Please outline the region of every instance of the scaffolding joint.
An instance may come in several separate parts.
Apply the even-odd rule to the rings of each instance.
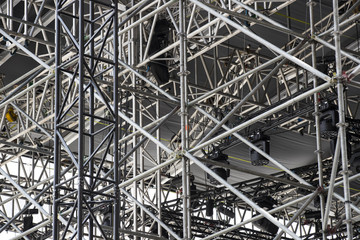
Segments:
[[[179,151],[174,151],[171,155],[172,157],[179,160],[183,158],[185,155],[186,151],[184,150],[177,150]]]
[[[311,0],[310,0],[305,4],[308,6],[316,6],[317,4],[315,1]]]
[[[318,153],[322,154],[325,152],[319,149],[318,149],[313,152],[316,154],[320,154]]]
[[[342,127],[346,128],[350,125],[348,123],[344,122],[340,122],[335,125],[339,128]]]
[[[318,111],[314,112],[311,114],[314,116],[320,116],[322,113]]]
[[[190,71],[181,71],[176,74],[179,76],[186,76],[190,74]]]
[[[352,224],[354,221],[352,219],[344,219],[344,221],[343,219],[344,223],[349,224],[347,223]],[[345,203],[346,203],[346,202],[345,201]]]
[[[340,36],[342,32],[340,31],[333,31],[332,34],[334,36]]]
[[[348,75],[345,72],[341,75],[333,76],[331,80],[332,85],[333,84],[337,84],[340,83],[344,85],[348,83],[349,81],[350,83],[350,79]]]
[[[317,190],[320,195],[322,192],[324,192],[325,188],[322,186],[318,186]]]
[[[352,173],[351,170],[343,170],[338,172],[340,173],[338,174],[346,175],[350,175]]]

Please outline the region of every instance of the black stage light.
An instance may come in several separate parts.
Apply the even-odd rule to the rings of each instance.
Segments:
[[[234,218],[235,216],[234,210],[232,208],[222,205],[221,205],[217,208],[219,212],[231,218]]]
[[[268,154],[270,154],[270,137],[262,134],[261,132],[257,132],[253,137],[252,143],[257,147],[263,151]],[[251,148],[249,148],[249,152],[250,158],[252,165],[256,166],[260,166],[267,165],[269,162],[269,160],[253,149]]]
[[[262,218],[258,220],[253,222],[254,225],[260,229],[267,232],[272,234],[276,234],[278,231],[279,227],[274,224],[269,220],[265,218]],[[273,209],[273,207],[277,202],[272,197],[268,196],[263,196],[253,200],[260,206],[260,207],[266,209],[264,210],[269,210]]]
[[[306,220],[316,219],[315,220],[321,219],[321,211],[306,211],[304,214]]]
[[[266,218],[262,218],[262,219],[255,221],[254,224],[256,227],[262,230],[272,234],[276,234],[278,231],[279,227],[278,227],[267,219]]]
[[[200,205],[198,198],[198,195],[199,193],[195,184],[192,183],[190,186],[190,200],[191,208],[194,209],[198,208]]]
[[[30,229],[34,226],[33,221],[33,217],[31,216],[24,216],[23,219],[23,231],[26,231]]]
[[[158,235],[158,225],[159,224],[155,223],[151,231],[152,234]],[[162,237],[167,238],[169,237],[168,233],[162,226],[161,229],[161,233]]]
[[[314,207],[316,208],[320,208],[321,206],[321,200],[320,196],[316,196],[318,197],[315,197],[314,202]]]
[[[149,55],[152,55],[164,48],[168,45],[169,30],[170,26],[169,22],[165,19],[161,19],[156,22],[154,30],[154,33],[152,37],[149,48]],[[159,85],[160,85],[164,84],[168,82],[170,77],[168,68],[166,60],[154,60],[149,63],[150,70]],[[157,58],[165,58],[165,57],[164,53]]]
[[[214,204],[214,200],[209,198],[206,203],[206,216],[212,217],[213,215]]]
[[[171,186],[175,187],[176,188],[181,188],[182,186],[182,176],[178,176],[178,177],[173,178],[171,182]],[[195,178],[194,175],[190,175],[189,180],[191,182],[193,182]]]
[[[38,209],[28,209],[24,211],[23,214],[27,215],[38,214],[39,210],[38,212]]]
[[[102,223],[102,225],[110,227],[113,225],[113,220],[112,207],[110,206],[106,208],[105,208],[103,212],[104,217]]]
[[[211,153],[206,156],[206,158],[211,160],[223,163],[230,163],[227,161],[228,157],[229,156],[221,152],[221,150],[217,147],[215,147]],[[218,175],[226,181],[227,179],[230,175],[230,169],[225,169],[225,168],[214,165],[208,165],[208,167],[212,170]],[[207,177],[212,184],[219,185],[219,182],[209,174],[207,174]]]
[[[349,158],[350,158],[352,150],[351,141],[351,136],[350,134],[346,134],[347,144],[346,143],[347,147],[347,153]],[[330,151],[333,156],[335,153],[336,145],[337,141],[337,137],[330,139]]]
[[[322,138],[328,139],[332,139],[337,137],[337,134],[338,130],[336,124],[338,123],[339,119],[337,111],[335,106],[327,102],[323,102],[319,107],[321,112],[320,119],[320,133]]]

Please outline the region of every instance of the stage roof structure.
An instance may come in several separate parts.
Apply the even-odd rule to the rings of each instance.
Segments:
[[[5,0],[0,5],[0,236],[6,239],[137,239],[206,239],[360,239],[360,143],[360,38],[360,0],[78,0]]]

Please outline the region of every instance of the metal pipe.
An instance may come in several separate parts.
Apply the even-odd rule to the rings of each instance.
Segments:
[[[315,127],[316,135],[316,150],[315,152],[317,160],[318,165],[319,185],[322,189],[324,182],[323,175],[322,152],[321,140],[320,125],[320,118],[319,105],[318,94],[316,91],[313,96],[314,106]],[[314,11],[315,1],[309,0],[308,4],[309,8],[310,26],[310,32],[311,36],[315,35]],[[312,67],[316,70],[316,43],[312,40],[311,47],[311,53]],[[320,193],[320,206],[322,219],[324,216],[324,209],[325,205],[324,200],[324,196]],[[315,89],[318,85],[317,77],[313,77],[313,86]],[[322,231],[323,239],[327,239],[324,231]]]
[[[340,134],[338,134],[337,139],[335,151],[333,158],[333,163],[331,173],[331,177],[329,183],[328,189],[327,200],[323,217],[323,223],[322,228],[324,232],[326,231],[328,219],[329,219],[329,214],[330,212],[333,195],[334,185],[336,178],[340,153]]]
[[[276,66],[266,77],[262,79],[262,81],[258,84],[244,97],[242,99],[235,107],[233,107],[231,111],[213,128],[210,131],[204,138],[202,138],[198,144],[202,143],[208,139],[223,125],[229,120],[229,118],[233,116],[249,99],[251,97],[279,70],[282,66],[282,65],[288,61],[285,57]],[[303,44],[299,44],[298,46],[290,51],[289,52],[290,54],[295,52],[300,48],[304,45]]]
[[[292,217],[292,218],[287,222],[286,227],[292,226],[291,225],[300,215],[315,198],[316,197],[318,196],[322,189],[323,188],[318,188],[305,202],[300,208]],[[279,240],[284,232],[282,229],[273,240]]]
[[[114,193],[114,213],[113,220],[114,218],[113,233],[114,239],[119,239],[120,235],[119,233],[120,225],[120,191],[118,186],[120,182],[120,177],[121,177],[118,159],[119,157],[119,120],[118,116],[119,108],[119,95],[118,91],[119,87],[118,85],[119,79],[118,75],[119,57],[119,45],[117,35],[117,31],[113,31],[113,60],[114,64],[113,69],[113,110],[114,114],[113,118],[114,122],[113,148],[114,174],[114,187],[113,185]],[[114,29],[118,29],[118,1],[115,1],[114,11],[113,16],[113,25]]]
[[[119,59],[119,63],[136,75],[138,77],[147,83],[155,89],[161,93],[168,98],[176,102],[180,102],[177,99],[166,92],[158,86],[136,71],[127,64]]]
[[[339,130],[341,147],[342,169],[344,189],[344,195],[345,201],[344,203],[345,207],[346,219],[347,233],[347,237],[349,240],[353,239],[353,227],[351,221],[351,212],[350,201],[351,201],[349,180],[348,159],[347,152],[346,131],[345,110],[344,95],[344,91],[342,71],[340,37],[339,19],[338,4],[338,0],[333,0],[333,10],[334,32],[334,40],[336,49],[335,53],[336,67],[336,78],[338,82],[337,84],[338,104],[339,121],[338,126]]]
[[[313,73],[313,74],[326,81],[330,81],[331,79],[330,77],[319,71],[310,66],[299,59],[287,53],[273,44],[263,39],[254,33],[240,25],[241,24],[236,23],[228,18],[219,13],[202,3],[197,0],[189,0],[192,2],[197,5],[201,8],[209,12],[218,18],[237,29],[241,30],[244,34],[248,36],[267,47],[268,48],[274,51],[293,62],[299,66]]]
[[[226,137],[246,127],[251,125],[256,122],[269,116],[305,98],[312,95],[317,92],[321,91],[330,87],[332,83],[326,82],[321,85],[298,96],[284,103],[277,106],[270,110],[255,117],[250,120],[243,123],[213,138],[212,139],[205,142],[196,146],[190,150],[189,149],[190,154],[191,152],[195,152],[206,146]]]
[[[181,150],[185,151],[189,148],[188,141],[188,123],[187,100],[188,102],[187,93],[187,74],[188,74],[186,66],[187,65],[186,54],[186,24],[185,22],[186,18],[185,13],[186,11],[185,0],[179,0],[179,39],[180,43],[179,49],[180,57],[179,70],[180,84],[181,124]],[[188,167],[189,161],[182,155],[182,181],[183,217],[183,239],[187,240],[191,239],[190,210],[190,188]]]
[[[120,191],[124,193],[128,198],[138,206],[152,218],[158,223],[169,233],[176,239],[179,240],[183,239],[181,238],[174,232],[164,223],[158,218],[149,210],[144,206],[136,199],[128,193],[125,189],[121,188],[120,187]]]
[[[4,176],[15,188],[37,208],[38,208],[40,212],[46,216],[46,217],[50,219],[51,217],[51,215],[38,203],[23,189],[20,185],[13,180],[11,176],[9,176],[0,166],[0,174]]]
[[[301,238],[291,231],[285,226],[283,225],[278,221],[267,211],[261,208],[255,203],[248,198],[238,190],[235,188],[221,177],[215,173],[209,168],[195,157],[188,152],[187,153],[186,151],[184,155],[192,161],[203,170],[214,178],[220,183],[227,188],[246,203],[270,221],[288,234],[294,239],[300,240]]]
[[[311,186],[311,184],[310,184],[289,169],[284,166],[262,150],[243,137],[239,134],[238,133],[234,133],[233,135],[247,145],[259,153],[270,161],[276,166],[290,175],[296,179],[301,183],[308,186]],[[213,121],[216,123],[219,123],[219,121],[215,118],[202,109],[198,107],[196,107],[196,109]],[[222,125],[223,128],[228,131],[231,129],[225,125]]]

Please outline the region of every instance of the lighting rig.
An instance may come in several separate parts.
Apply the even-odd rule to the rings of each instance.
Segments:
[[[210,153],[206,154],[205,155],[206,158],[216,162],[225,163],[229,164],[228,160],[227,162],[228,157],[229,156],[225,154],[218,148],[220,147],[213,147],[213,149]],[[212,170],[218,175],[226,181],[229,176],[230,178],[230,169],[228,169],[214,165],[208,165],[208,167]],[[219,185],[219,182],[214,178],[211,175],[207,174],[207,178],[209,179],[210,183],[215,185]]]
[[[272,234],[276,234],[278,231],[279,227],[278,227],[267,219],[266,218],[262,218],[254,222],[254,225],[260,229],[267,232]],[[272,207],[277,204],[276,200],[269,196],[262,196],[255,199],[254,200],[260,207],[268,211],[274,208]]]
[[[167,47],[169,40],[168,42],[170,32],[169,29],[171,25],[166,19],[159,19],[155,24],[154,32],[150,44],[149,51],[149,55],[152,55],[158,52],[163,48]],[[154,60],[150,62],[148,66],[159,86],[168,82],[170,77],[167,61],[162,59],[166,57],[164,53],[157,58],[161,58],[158,60]]]
[[[260,132],[256,132],[255,134],[250,137],[252,139],[252,143],[257,147],[263,151],[268,154],[270,154],[270,137],[265,135],[264,134]],[[267,165],[269,162],[270,161],[258,152],[251,148],[249,148],[249,153],[251,161],[251,164],[255,166],[260,166]]]

